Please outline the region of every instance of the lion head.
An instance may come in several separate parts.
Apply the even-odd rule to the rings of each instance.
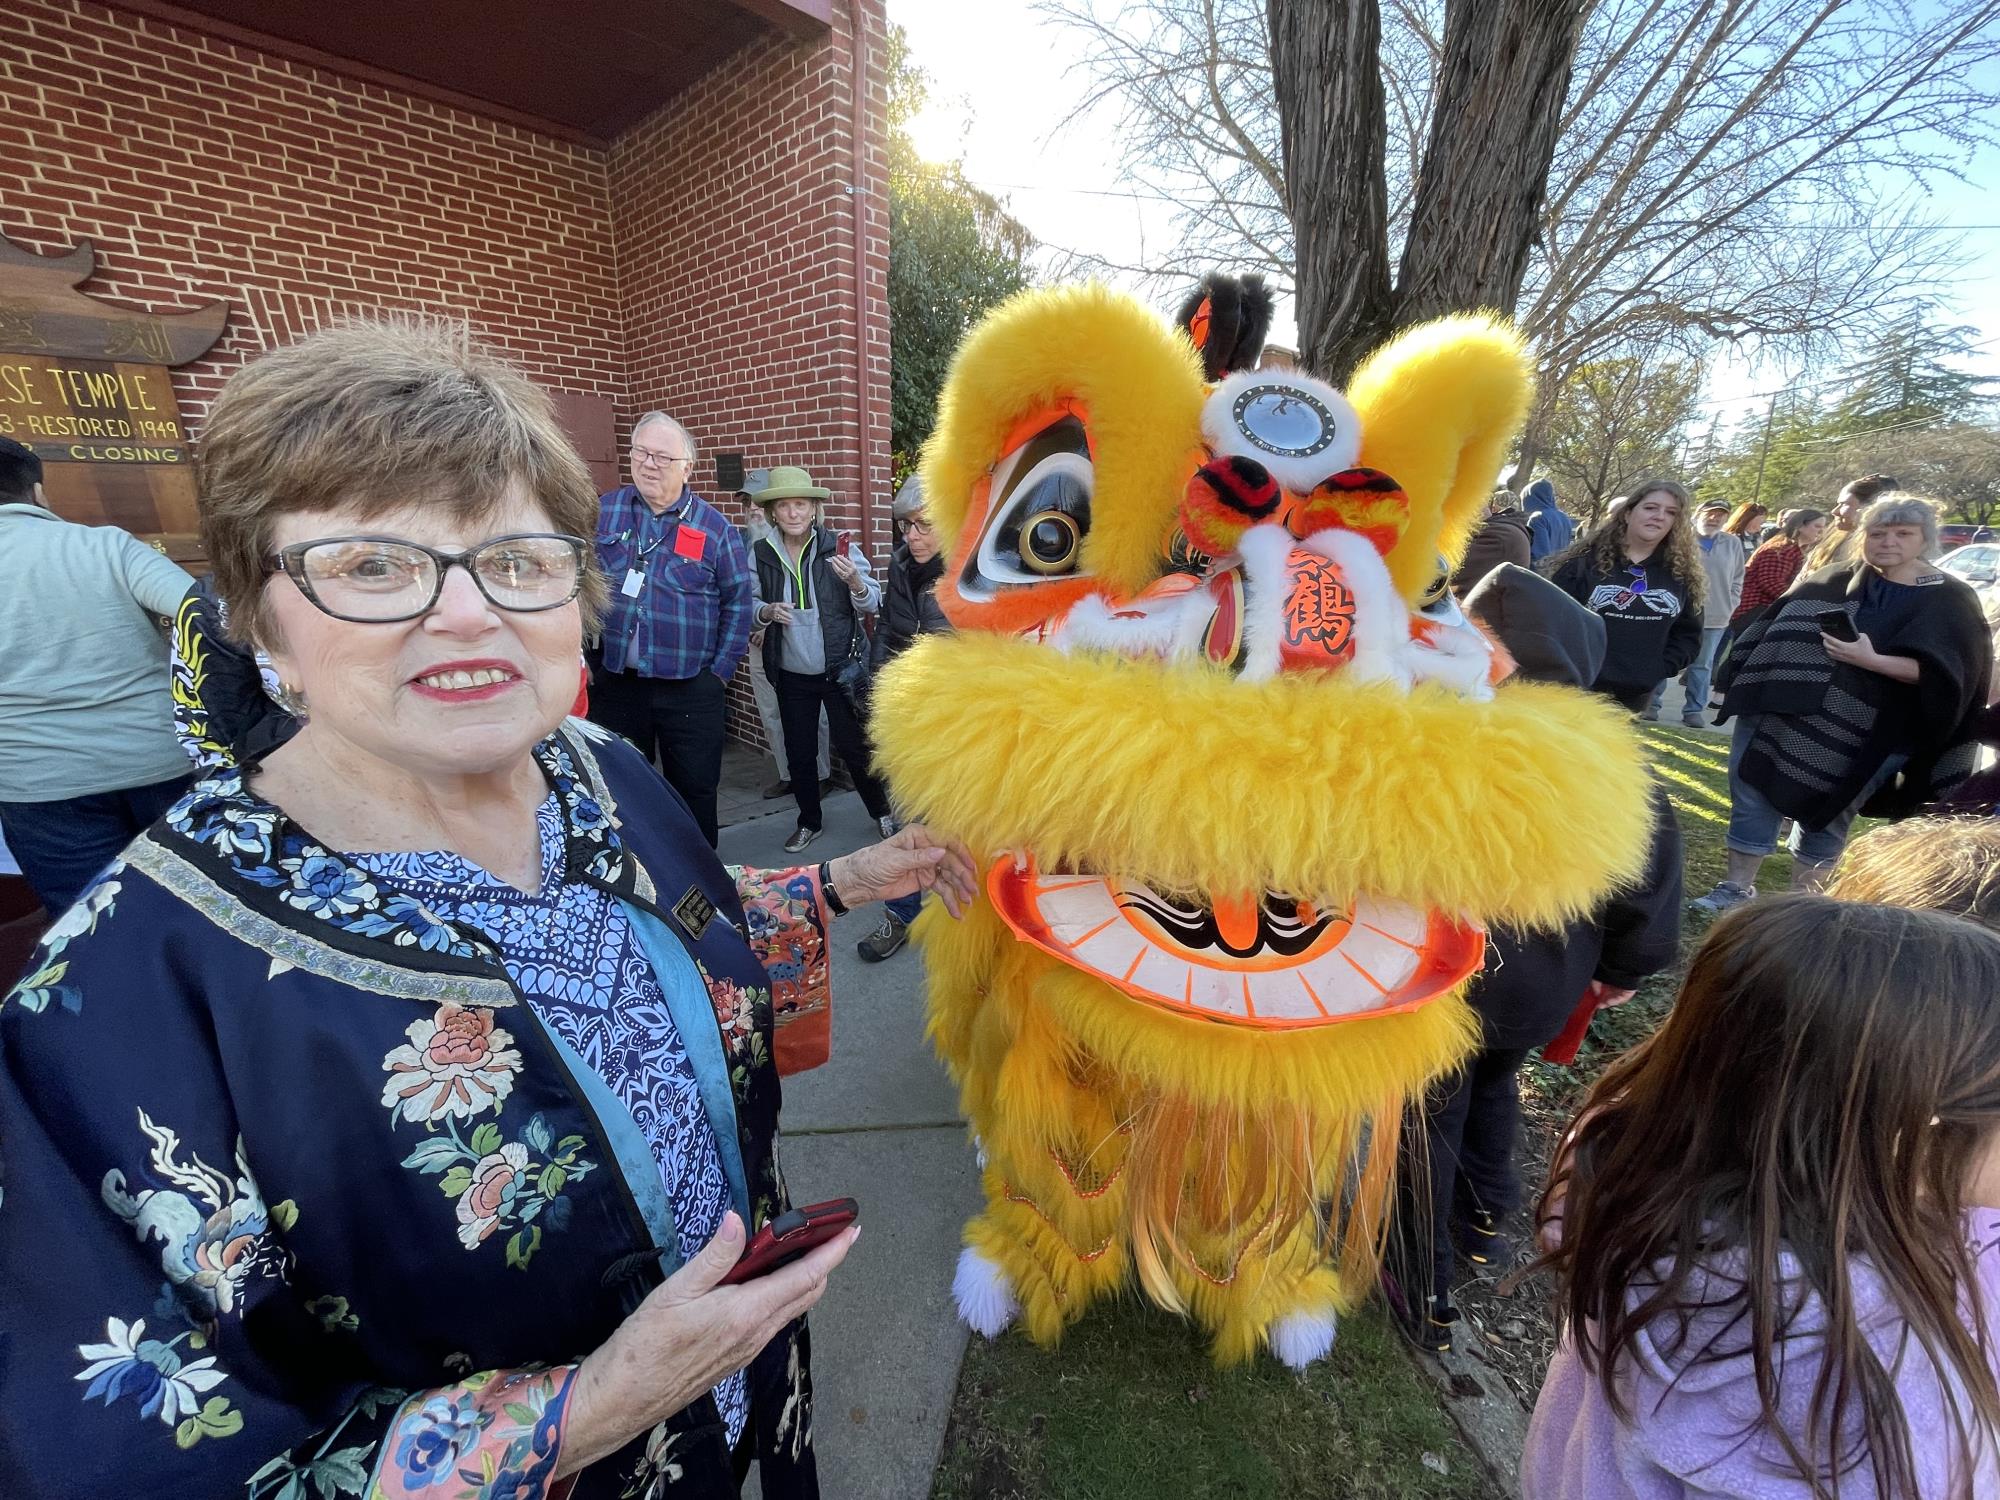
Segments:
[[[937,830],[964,839],[985,868],[987,902],[960,928],[928,922],[934,1030],[976,1117],[1016,1090],[1129,1132],[1134,1117],[1257,1120],[1280,1158],[1304,1118],[1331,1123],[1304,1133],[1340,1147],[1471,1046],[1476,1026],[1457,992],[1479,965],[1489,924],[1545,925],[1586,912],[1642,862],[1648,817],[1645,774],[1631,729],[1615,705],[1563,688],[1505,681],[1508,663],[1460,613],[1444,581],[1477,518],[1532,392],[1520,338],[1496,319],[1457,316],[1411,330],[1367,360],[1344,391],[1297,371],[1232,368],[1255,358],[1234,303],[1224,352],[1212,293],[1175,329],[1129,298],[1092,285],[1030,291],[1007,303],[969,336],[956,358],[921,472],[947,558],[937,595],[957,634],[924,638],[891,666],[876,689],[879,758],[899,804]],[[1013,1054],[1026,1027],[1057,1029],[1065,1060],[1033,1073]],[[1163,1184],[1204,1148],[1198,1123],[1153,1162]],[[1288,1171],[1325,1193],[1324,1170],[1280,1163]],[[1231,1144],[1210,1175],[1241,1175]]]

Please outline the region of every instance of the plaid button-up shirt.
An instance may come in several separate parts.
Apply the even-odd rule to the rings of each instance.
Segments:
[[[603,666],[611,672],[633,670],[647,677],[684,680],[707,670],[729,680],[746,653],[753,605],[753,580],[740,532],[719,512],[686,488],[675,503],[657,516],[630,485],[601,496],[596,543],[597,558],[610,584],[610,603],[601,627]],[[681,539],[683,527],[701,536],[698,558],[686,555],[697,548]],[[636,595],[627,592],[628,579],[637,574]]]

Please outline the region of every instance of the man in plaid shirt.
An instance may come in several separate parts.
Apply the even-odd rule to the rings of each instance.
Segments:
[[[601,497],[595,549],[612,597],[592,654],[591,719],[629,739],[651,759],[656,752],[662,771],[690,808],[712,846],[718,840],[716,803],[725,733],[725,686],[746,654],[754,586],[746,549],[736,528],[688,486],[697,449],[685,428],[661,411],[642,415],[631,434],[630,483]]]

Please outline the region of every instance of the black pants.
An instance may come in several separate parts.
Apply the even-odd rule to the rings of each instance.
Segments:
[[[717,797],[726,728],[726,685],[712,672],[704,671],[689,679],[662,679],[599,671],[590,687],[589,718],[627,738],[651,760],[656,756],[663,774],[688,806],[712,848],[718,840]]]
[[[1398,1277],[1412,1297],[1446,1295],[1453,1282],[1452,1226],[1457,1217],[1473,1209],[1484,1209],[1500,1220],[1519,1205],[1520,1186],[1512,1161],[1519,1127],[1518,1072],[1530,1052],[1524,1048],[1490,1048],[1481,1051],[1460,1070],[1431,1084],[1420,1111],[1406,1120],[1399,1176],[1396,1247]]]
[[[824,706],[832,747],[847,768],[871,816],[879,820],[890,811],[885,789],[872,773],[864,729],[847,696],[830,674],[808,675],[780,669],[775,682],[790,778],[802,828],[818,830],[823,826],[817,775],[818,715]]]
[[[45,802],[0,804],[0,827],[25,879],[51,918],[61,915],[126,846],[171,807],[192,782],[191,775],[140,786]]]

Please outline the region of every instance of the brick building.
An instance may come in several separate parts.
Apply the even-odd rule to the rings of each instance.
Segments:
[[[606,488],[622,479],[623,445],[634,416],[657,406],[681,417],[701,447],[695,488],[718,501],[715,456],[734,452],[748,465],[805,464],[836,492],[830,516],[886,555],[889,448],[884,0],[433,0],[187,0],[183,3],[8,0],[0,8],[0,236],[45,254],[93,241],[98,265],[84,292],[163,313],[224,298],[231,314],[221,342],[171,375],[184,425],[197,444],[206,406],[229,373],[258,353],[346,315],[403,311],[458,316],[554,390],[573,436]]]

